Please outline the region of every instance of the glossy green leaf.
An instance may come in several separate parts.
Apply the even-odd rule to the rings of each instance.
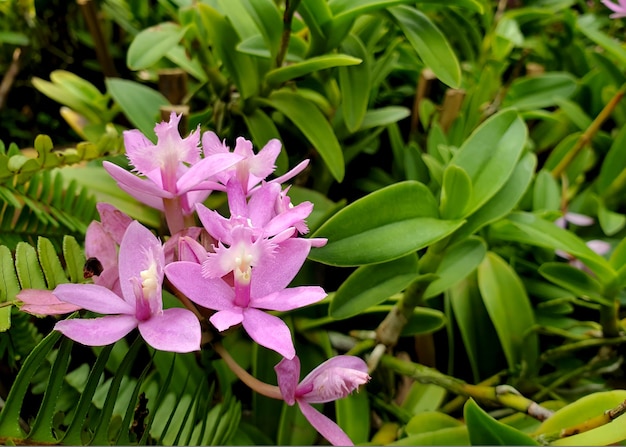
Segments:
[[[466,403],[464,407],[464,416],[472,445],[500,445],[504,446],[511,445],[540,445],[526,434],[516,429],[497,421],[478,406],[472,397]]]
[[[330,25],[332,21],[332,13],[326,0],[302,0],[299,5],[297,11],[301,16],[308,28],[310,33],[310,40],[309,55],[317,55],[327,51],[326,44]]]
[[[610,305],[610,301],[603,298],[603,287],[597,280],[587,273],[580,269],[565,263],[547,262],[541,265],[538,272],[547,279],[580,297],[587,297],[602,304]]]
[[[134,125],[148,138],[154,142],[156,138],[154,131],[155,124],[159,121],[160,113],[160,107],[170,104],[165,97],[160,93],[142,84],[129,80],[118,78],[107,78],[105,81],[108,91],[116,102],[121,108],[128,120]]]
[[[50,98],[62,104],[67,106],[82,115],[91,122],[95,123],[100,121],[100,117],[90,101],[90,99],[72,92],[72,89],[65,85],[54,82],[46,81],[37,77],[34,77],[30,80],[35,88]]]
[[[438,278],[429,285],[423,294],[426,299],[438,295],[447,289],[451,287],[475,270],[482,261],[487,251],[487,247],[483,240],[476,237],[470,237],[455,244],[447,248],[440,264],[435,272]]]
[[[37,243],[37,250],[39,258],[45,278],[47,284],[47,288],[51,290],[55,288],[58,284],[67,283],[67,279],[59,258],[53,245],[48,238],[39,237]]]
[[[405,425],[405,430],[408,435],[412,435],[434,431],[446,428],[458,427],[463,426],[462,422],[444,413],[433,411],[429,411],[427,412],[419,413],[412,417],[410,421]]]
[[[444,327],[447,320],[444,313],[438,310],[424,307],[416,307],[414,310],[412,315],[402,330],[400,336],[402,337],[428,334],[436,331]],[[384,306],[378,306],[379,310],[389,312],[392,310],[392,306],[382,305]]]
[[[526,153],[515,167],[514,171],[499,191],[480,208],[466,219],[467,221],[454,235],[451,242],[459,241],[475,232],[484,226],[505,216],[515,207],[527,189],[533,177],[537,160],[536,156],[531,153]]]
[[[492,236],[497,238],[525,243],[535,246],[539,246],[555,250],[562,250],[576,257],[597,274],[601,282],[615,279],[615,273],[606,260],[592,250],[579,238],[574,234],[550,222],[530,213],[514,212],[505,219],[492,226]]]
[[[525,145],[527,136],[527,130],[524,123],[515,111],[507,110],[494,115],[483,123],[468,137],[450,163],[461,168],[469,175],[473,187],[472,196],[464,212],[465,217],[477,210],[499,191],[512,175]]]
[[[15,258],[15,265],[18,278],[22,289],[28,288],[41,289],[46,289],[46,285],[35,249],[30,245],[24,242],[17,243]]]
[[[335,407],[337,423],[349,437],[355,445],[367,442],[369,440],[370,426],[370,407],[367,392],[363,391],[354,392],[344,398],[335,401]]]
[[[128,67],[132,70],[140,70],[148,68],[152,66],[156,63],[181,40],[187,30],[186,28],[182,28],[177,24],[170,22],[166,22],[142,30],[135,36],[128,48],[126,60]]]
[[[615,137],[608,152],[602,162],[600,172],[597,178],[596,185],[599,195],[604,196],[609,193],[614,193],[616,188],[623,184],[626,173],[626,153],[623,149],[626,145],[626,126],[623,125]]]
[[[604,233],[608,236],[612,236],[622,230],[626,225],[626,215],[609,210],[601,200],[598,204],[598,221]]]
[[[257,34],[241,41],[236,48],[239,52],[254,56],[266,58],[267,59],[273,57],[267,47],[263,37],[261,34]],[[308,47],[307,42],[302,37],[292,34],[289,41],[285,61],[290,62],[298,62],[304,60]]]
[[[391,296],[404,290],[418,275],[417,262],[417,256],[413,253],[399,259],[384,263],[359,267],[342,284],[334,295],[329,308],[329,316],[339,320],[357,315],[369,307],[382,303]]]
[[[399,5],[415,3],[414,1],[404,0],[330,0],[328,3],[333,15],[334,19],[355,18],[360,15],[375,12],[381,9]]]
[[[557,411],[541,425],[534,435],[549,434],[555,434],[561,430],[584,422],[595,417],[601,416],[606,411],[614,408],[626,401],[626,390],[614,390],[610,391],[598,392],[583,397]],[[610,423],[577,435],[559,439],[550,443],[552,445],[578,446],[587,445],[613,445],[626,439],[626,415],[622,415]]]
[[[279,48],[283,26],[283,22],[281,14],[276,5],[272,0],[245,0],[243,4],[247,11],[253,19],[258,28],[261,32],[267,48],[268,48],[272,58],[276,57]]]
[[[466,425],[457,427],[450,427],[409,436],[386,445],[395,446],[431,446],[456,445],[460,446],[465,445],[471,445]]]
[[[290,80],[312,73],[322,70],[335,67],[354,65],[360,64],[363,60],[344,54],[329,54],[310,58],[300,62],[296,62],[292,64],[269,71],[265,77],[266,82],[272,87],[276,87]]]
[[[533,191],[533,210],[537,211],[556,210],[560,210],[561,200],[561,193],[559,184],[552,176],[549,171],[542,169],[536,176]]]
[[[84,274],[83,269],[85,262],[85,257],[84,252],[74,237],[66,235],[63,239],[62,248],[67,271],[69,276],[70,282],[77,283],[84,279]]]
[[[341,49],[344,53],[362,60],[361,64],[344,67],[340,67],[338,71],[339,75],[339,86],[342,94],[341,105],[343,116],[346,126],[350,132],[354,132],[360,127],[368,107],[370,96],[370,76],[371,68],[366,48],[358,37],[351,34],[342,42]]]
[[[326,246],[311,250],[310,258],[330,265],[351,266],[378,263],[397,259],[437,241],[448,235],[463,223],[458,220],[438,220],[437,203],[429,189],[419,182],[405,181],[376,191],[356,201],[340,211],[325,223],[313,236],[318,237],[325,237],[329,239]]]
[[[440,202],[440,211],[441,217],[447,219],[462,218],[464,215],[464,211],[472,195],[472,186],[471,179],[461,167],[451,164],[444,171]]]
[[[453,88],[461,87],[461,74],[460,65],[456,56],[445,36],[424,13],[414,8],[402,5],[389,8],[389,12],[396,23],[405,35],[426,66],[432,70],[443,83]]]
[[[402,408],[415,415],[420,414],[434,414],[445,415],[434,411],[442,405],[445,400],[448,393],[446,389],[434,384],[416,382],[412,383],[410,389],[402,403]],[[405,429],[408,435],[420,433],[430,429],[422,427],[416,421],[412,426],[410,420]],[[445,428],[440,425],[439,428]]]
[[[400,106],[388,106],[375,109],[371,109],[367,111],[363,119],[359,130],[365,130],[381,126],[385,126],[396,123],[409,116],[410,116],[410,109]]]
[[[5,245],[0,245],[0,303],[15,299],[15,295],[20,291],[20,287],[16,273],[14,261],[10,250]]]
[[[330,124],[322,113],[314,104],[297,93],[285,90],[273,92],[264,102],[282,113],[303,133],[320,155],[334,178],[339,182],[343,180],[345,169],[342,150]]]
[[[595,16],[588,14],[579,17],[576,24],[577,31],[579,31],[592,41],[604,49],[608,53],[612,55],[619,63],[622,70],[626,67],[626,51],[620,43],[599,29],[599,22]]]
[[[573,94],[577,87],[577,81],[571,74],[564,72],[550,72],[535,76],[524,77],[515,79],[508,90],[503,102],[503,107],[512,107],[520,111],[544,108],[554,106],[557,104],[556,98],[568,98]]]
[[[536,333],[531,331],[535,322],[531,305],[521,280],[513,268],[500,257],[493,252],[489,252],[478,268],[478,284],[483,301],[495,328],[510,368],[517,368],[521,362],[526,362],[525,368],[535,369],[538,356],[538,338]]]
[[[452,6],[468,9],[468,10],[482,14],[484,13],[484,8],[483,3],[479,0],[449,0],[443,5],[440,0],[418,0],[414,3],[421,4],[435,4],[444,8]]]

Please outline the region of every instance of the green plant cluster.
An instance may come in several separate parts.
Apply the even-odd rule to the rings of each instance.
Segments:
[[[626,201],[626,54],[623,22],[599,1],[557,0],[205,0],[97,1],[99,28],[88,27],[88,11],[74,32],[110,73],[84,78],[66,68],[50,67],[48,78],[32,76],[32,88],[61,105],[59,114],[81,141],[70,147],[53,147],[55,136],[33,135],[34,148],[0,143],[0,357],[0,442],[20,444],[306,445],[320,442],[316,431],[293,406],[248,392],[209,345],[198,355],[155,352],[138,340],[92,349],[64,340],[51,329],[55,317],[32,318],[19,311],[18,292],[30,288],[53,289],[60,282],[85,282],[83,238],[99,201],[107,201],[154,230],[164,240],[168,238],[161,216],[120,192],[101,166],[104,159],[124,164],[122,131],[136,128],[156,142],[153,126],[172,111],[183,113],[186,129],[213,130],[232,147],[238,135],[251,139],[257,151],[274,137],[284,142],[277,170],[282,174],[306,157],[312,162],[289,192],[294,204],[309,200],[316,206],[308,222],[312,237],[328,238],[326,246],[313,249],[296,283],[322,285],[330,296],[318,304],[281,315],[292,329],[305,372],[338,352],[364,356],[372,367],[372,381],[358,393],[323,408],[358,445],[623,445],[626,441],[623,364],[626,344]],[[273,383],[278,356],[233,331],[221,340],[239,364],[260,380]],[[25,49],[37,41],[0,1],[1,43]],[[37,3],[16,1],[29,15],[37,17]],[[219,209],[225,196],[213,193],[206,204]]]

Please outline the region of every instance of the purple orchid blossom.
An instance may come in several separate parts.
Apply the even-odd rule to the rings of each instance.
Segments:
[[[49,290],[27,289],[23,289],[15,296],[21,303],[20,310],[27,313],[38,316],[57,315],[61,315],[73,312],[83,307],[61,301]]]
[[[138,200],[154,208],[164,211],[171,234],[177,233],[185,227],[184,216],[188,216],[193,212],[195,204],[204,201],[212,190],[201,184],[241,160],[241,156],[228,152],[201,157],[199,128],[183,139],[177,127],[182,116],[172,113],[169,122],[163,122],[154,126],[158,140],[156,146],[138,130],[124,131],[124,140],[127,156],[135,171],[146,178],[142,179],[120,167],[109,162],[104,162],[103,166],[122,189]]]
[[[137,221],[133,221],[128,227],[121,242],[119,252],[119,273],[121,296],[102,286],[91,284],[63,284],[56,287],[53,293],[60,300],[107,316],[91,319],[74,319],[59,321],[54,328],[78,343],[93,346],[101,346],[113,343],[126,335],[133,329],[137,327],[145,341],[156,349],[174,352],[190,352],[200,349],[201,329],[197,318],[190,310],[179,308],[162,309],[162,290],[164,259],[163,247],[157,238]]]
[[[271,256],[256,256],[260,251],[253,245],[242,240],[237,244],[230,247],[234,250],[221,253],[210,269],[211,277],[203,274],[206,263],[200,264],[196,262],[175,262],[166,266],[165,273],[172,284],[192,301],[204,307],[218,311],[209,318],[211,322],[220,332],[241,323],[252,339],[259,344],[275,351],[287,358],[294,358],[295,350],[289,328],[280,318],[266,313],[262,310],[287,311],[302,307],[319,301],[327,295],[321,287],[313,286],[303,286],[286,289],[302,266],[310,250],[310,245],[305,239],[291,238],[277,246]],[[234,287],[218,276],[226,271],[232,270],[234,265]]]
[[[275,366],[279,388],[286,403],[291,406],[297,403],[301,411],[314,428],[333,445],[354,445],[350,439],[337,424],[324,415],[313,408],[310,404],[330,402],[347,396],[361,385],[367,383],[370,379],[366,363],[358,357],[342,355],[334,357],[321,364],[312,371],[299,383],[300,369],[300,362],[298,356],[291,359],[284,359]]]
[[[626,0],[620,0],[616,3],[609,0],[601,0],[601,2],[608,8],[614,12],[609,17],[615,19],[626,17]]]

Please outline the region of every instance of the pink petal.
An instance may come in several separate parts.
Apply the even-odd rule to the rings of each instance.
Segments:
[[[277,377],[277,382],[284,400],[290,406],[295,403],[295,394],[299,379],[300,371],[300,361],[298,356],[295,356],[291,359],[284,358],[274,367]]]
[[[120,244],[126,230],[132,221],[130,217],[124,213],[108,203],[100,202],[96,206],[100,216],[100,220],[105,231],[110,234],[117,244]]]
[[[290,227],[295,227],[302,228],[302,233],[308,232],[308,230],[304,222],[306,218],[310,215],[313,209],[313,204],[310,202],[304,202],[286,211],[279,214],[270,221],[264,228],[268,235],[274,235]]]
[[[590,240],[585,244],[596,253],[600,255],[603,255],[607,253],[611,250],[611,246],[608,242],[600,240]]]
[[[156,184],[151,180],[143,179],[132,173],[112,163],[106,161],[103,162],[103,166],[108,173],[114,178],[120,187],[132,195],[139,194],[143,196],[154,197],[153,201],[157,198],[174,198],[175,196],[170,192],[165,190],[160,186]]]
[[[81,307],[61,301],[49,290],[23,289],[17,294],[16,298],[24,303],[20,307],[21,311],[36,315],[57,315],[69,313],[81,309]]]
[[[63,320],[56,323],[54,329],[59,331],[69,338],[82,344],[90,346],[104,346],[115,342],[121,339],[137,326],[137,321],[134,316],[126,315],[117,315],[113,316],[108,316],[92,319],[75,319]]]
[[[178,179],[177,184],[177,188],[179,193],[187,192],[203,181],[216,174],[229,168],[241,160],[240,156],[230,153],[219,154],[211,155],[203,159],[191,166],[189,170]]]
[[[85,254],[87,258],[96,257],[105,268],[117,265],[117,247],[116,242],[110,234],[105,231],[104,227],[100,222],[92,221],[88,226],[85,237]]]
[[[318,366],[305,377],[300,383],[297,388],[296,395],[310,403],[320,403],[332,401],[346,396],[356,389],[362,384],[366,383],[369,379],[367,364],[361,358],[354,356],[342,355],[333,357]]]
[[[592,217],[585,215],[571,212],[567,212],[564,216],[565,220],[576,225],[581,226],[588,226],[593,225],[594,221]]]
[[[291,170],[281,176],[271,180],[270,183],[284,183],[297,175],[305,169],[309,165],[309,160],[304,160]]]
[[[181,261],[168,264],[165,268],[165,273],[167,277],[176,288],[194,302],[203,306],[209,309],[218,310],[225,310],[235,308],[233,303],[235,294],[231,286],[230,286],[221,279],[206,278],[202,276],[202,266],[194,262]]]
[[[119,270],[120,284],[124,299],[134,307],[135,305],[135,293],[131,278],[141,278],[141,272],[147,270],[154,261],[157,266],[157,272],[159,275],[159,288],[162,282],[163,274],[162,269],[165,262],[163,249],[158,239],[146,228],[137,221],[133,221],[129,226],[122,240],[119,252]]]
[[[236,178],[232,178],[228,181],[227,188],[228,203],[231,216],[236,217],[241,216],[248,217],[248,206],[245,193],[241,184]]]
[[[219,154],[227,152],[230,152],[230,147],[226,146],[225,142],[221,141],[215,133],[211,131],[206,131],[202,136],[202,144],[203,150],[205,157],[215,154]]]
[[[264,183],[260,188],[255,190],[254,194],[251,195],[248,203],[249,217],[252,222],[254,227],[259,228],[265,227],[270,220],[275,216],[275,204],[281,191],[280,184]]]
[[[242,308],[233,306],[231,309],[223,310],[217,312],[209,318],[210,322],[214,325],[217,330],[221,332],[235,325],[242,323],[244,317],[242,312]]]
[[[251,296],[260,298],[275,292],[285,289],[293,279],[299,271],[310,251],[310,245],[306,240],[298,238],[291,238],[279,244],[277,249],[273,257],[266,257],[263,262],[256,266],[253,272],[251,283]]]
[[[147,343],[157,350],[182,353],[196,351],[200,350],[201,332],[201,328],[198,319],[192,312],[187,309],[179,308],[171,308],[163,311],[162,314],[153,316],[148,320],[139,322],[138,328],[142,336]]]
[[[299,286],[301,287],[290,288],[271,294],[261,298],[251,298],[250,302],[250,306],[255,308],[279,311],[287,311],[303,307],[322,300],[327,294],[321,287],[313,286]]]
[[[232,240],[230,236],[230,221],[222,216],[217,212],[212,210],[201,204],[196,205],[196,210],[199,218],[206,231],[215,239],[227,244],[231,244]]]
[[[261,149],[257,155],[248,160],[250,173],[256,177],[262,179],[264,179],[272,173],[273,173],[276,167],[275,162],[281,150],[282,146],[281,142],[276,139],[272,139]]]
[[[252,308],[247,308],[243,310],[243,326],[251,338],[260,345],[277,352],[286,358],[291,359],[295,356],[295,350],[289,329],[285,323],[279,318],[256,309]]]
[[[110,290],[104,287],[93,284],[61,284],[56,287],[53,292],[58,299],[64,302],[70,303],[91,311],[103,314],[123,314],[134,315],[135,311],[135,307],[127,302]]]
[[[306,402],[298,400],[298,404],[301,411],[306,418],[319,433],[333,445],[340,446],[350,446],[354,445],[351,440],[337,424],[321,413],[316,410]]]

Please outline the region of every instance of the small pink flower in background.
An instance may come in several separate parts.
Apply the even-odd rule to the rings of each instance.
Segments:
[[[315,429],[333,445],[354,445],[349,438],[337,424],[324,415],[313,408],[310,404],[330,402],[345,397],[362,385],[369,381],[368,369],[366,363],[358,357],[344,355],[331,358],[314,369],[299,384],[300,368],[300,362],[298,356],[291,359],[283,359],[275,367],[279,387],[285,401],[289,406],[297,403],[303,414]]]
[[[626,17],[626,0],[617,0],[617,4],[610,0],[601,0],[602,3],[608,8],[614,12],[610,16],[610,18],[621,18]]]
[[[555,221],[555,224],[561,228],[566,229],[568,222],[578,226],[591,226],[596,222],[592,217],[578,213],[566,212],[563,216]],[[590,240],[585,243],[591,250],[600,255],[605,255],[610,251],[611,247],[609,243],[601,240]],[[563,250],[556,250],[555,252],[557,256],[569,260],[569,264],[579,269],[591,272],[582,262]]]
[[[61,301],[54,295],[52,291],[47,290],[29,289],[23,289],[17,294],[16,298],[23,303],[20,307],[20,310],[27,313],[40,316],[53,315],[60,315],[70,313],[80,309],[82,307]]]
[[[53,293],[60,300],[107,316],[91,319],[71,319],[58,322],[54,328],[78,343],[93,346],[102,346],[116,342],[137,327],[145,341],[156,349],[175,352],[190,352],[200,349],[201,329],[197,318],[190,310],[179,308],[162,309],[162,289],[164,258],[163,247],[157,238],[137,221],[133,221],[128,227],[121,242],[119,250],[119,275],[121,296],[106,288],[95,284],[63,284],[56,287]]]

